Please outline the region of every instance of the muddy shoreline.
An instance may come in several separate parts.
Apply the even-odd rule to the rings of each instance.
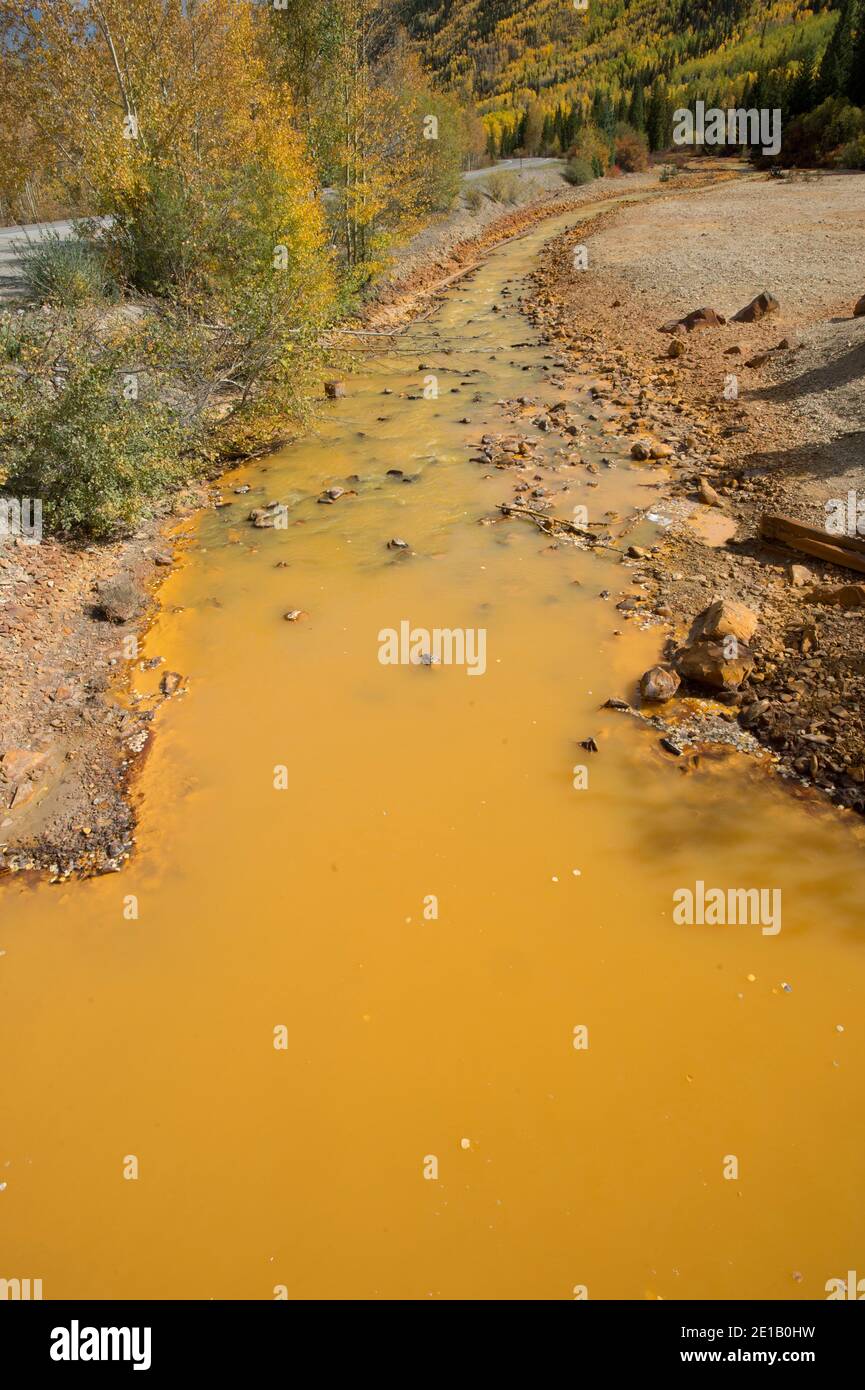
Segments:
[[[865,410],[861,385],[865,364],[865,319],[852,313],[861,291],[850,247],[865,249],[865,218],[852,210],[851,181],[828,179],[783,190],[790,236],[822,223],[833,273],[784,253],[784,228],[769,222],[741,266],[731,245],[736,225],[707,231],[718,211],[715,193],[686,202],[677,219],[674,201],[617,212],[605,223],[559,237],[546,248],[523,309],[572,371],[591,378],[589,399],[617,457],[643,459],[650,499],[645,511],[663,527],[660,538],[633,551],[620,608],[625,621],[656,625],[665,636],[658,660],[671,671],[695,617],[717,599],[742,602],[758,617],[751,674],[721,691],[688,680],[664,703],[644,702],[632,688],[630,701],[661,730],[672,756],[691,757],[718,740],[764,756],[777,771],[849,810],[865,815],[865,676],[862,574],[760,538],[763,514],[783,514],[820,528],[832,500],[865,493]],[[766,290],[779,306],[757,321],[733,321],[733,312]],[[670,322],[705,306],[721,310],[719,323],[669,332]],[[712,234],[715,248],[708,260],[688,270],[688,239]],[[769,191],[751,184],[732,193],[756,220]],[[588,246],[589,271],[574,275],[575,244]],[[678,284],[664,280],[663,270],[678,257],[686,268]]]

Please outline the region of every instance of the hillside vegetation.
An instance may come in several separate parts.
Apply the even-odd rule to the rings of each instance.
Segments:
[[[401,16],[432,74],[475,99],[487,125],[489,151],[496,154],[567,150],[586,118],[610,128],[623,119],[645,131],[656,150],[670,144],[672,110],[702,98],[710,106],[758,105],[781,108],[786,122],[804,115],[831,97],[859,107],[865,102],[865,8],[859,0],[590,0],[587,9],[579,10],[573,0],[539,0],[528,6],[509,0],[442,0],[432,10],[418,0],[402,0]]]

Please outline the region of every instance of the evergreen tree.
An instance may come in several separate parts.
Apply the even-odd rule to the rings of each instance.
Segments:
[[[852,59],[847,88],[847,95],[853,104],[865,108],[865,0],[860,0],[856,21],[856,33],[852,45]]]
[[[822,60],[817,87],[817,98],[818,104],[829,97],[846,95],[852,75],[854,56],[853,34],[854,0],[844,0],[836,24]]]
[[[801,61],[798,71],[792,79],[787,99],[787,103],[790,116],[794,117],[804,114],[815,105],[816,63],[814,57]]]
[[[598,123],[599,128],[611,141],[615,133],[616,121],[616,109],[610,97],[605,95],[602,105],[600,119]]]
[[[646,126],[646,111],[644,89],[642,81],[638,79],[634,87],[629,108],[628,119],[629,124],[638,130],[643,131]]]
[[[671,109],[665,86],[659,81],[653,84],[647,110],[646,125],[650,148],[653,152],[667,148],[671,140]]]

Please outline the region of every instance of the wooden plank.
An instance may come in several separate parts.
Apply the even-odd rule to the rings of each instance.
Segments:
[[[811,556],[823,559],[859,573],[865,573],[865,541],[857,537],[831,535],[819,529],[790,518],[766,514],[761,518],[760,534],[763,539],[779,542],[789,548]]]
[[[855,535],[830,532],[823,528],[819,528],[792,518],[780,515],[764,514],[761,520],[761,533],[768,538],[783,539],[789,536],[793,539],[805,539],[865,554],[865,538]]]

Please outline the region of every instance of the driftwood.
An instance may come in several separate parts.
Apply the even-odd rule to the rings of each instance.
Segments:
[[[506,516],[524,516],[534,521],[548,534],[552,534],[551,527],[557,527],[567,533],[589,541],[593,544],[597,544],[602,538],[595,535],[592,531],[582,528],[571,522],[529,507],[506,503],[502,503],[499,510]]]
[[[761,519],[760,534],[762,539],[777,542],[793,550],[834,563],[839,566],[861,573],[865,573],[865,540],[859,537],[830,533],[794,519],[778,515],[764,514]]]

